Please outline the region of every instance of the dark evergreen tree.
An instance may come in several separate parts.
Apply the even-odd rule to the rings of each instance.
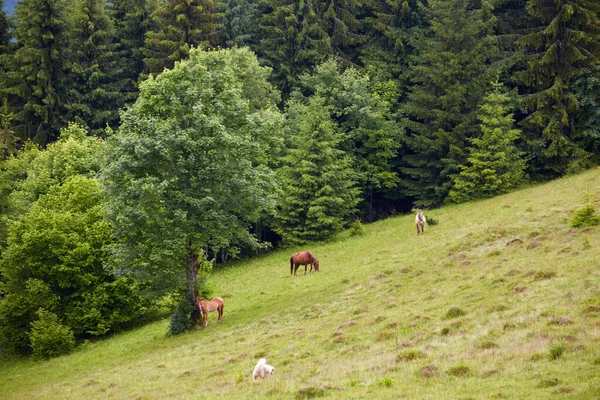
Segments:
[[[352,167],[351,158],[339,147],[342,137],[338,128],[331,118],[331,108],[326,105],[324,99],[313,95],[306,104],[293,100],[288,103],[288,112],[293,143],[288,155],[284,159],[285,166],[279,170],[283,193],[278,204],[276,228],[286,244],[295,244],[330,239],[340,230],[355,211],[359,192],[355,186],[356,174]]]
[[[253,48],[257,54],[268,61],[273,68],[274,80],[286,98],[291,89],[298,81],[298,77],[333,56],[346,63],[353,64],[358,62],[357,48],[365,39],[360,33],[360,23],[359,17],[360,5],[357,0],[330,0],[326,1],[308,0],[260,0],[263,15],[260,24],[260,33],[261,37],[259,45]]]
[[[163,5],[159,7],[152,13],[151,18],[153,25],[156,29],[147,33],[144,48],[144,61],[147,73],[158,74],[166,68],[172,69],[175,62],[187,58],[192,47],[214,46],[218,45],[218,23],[219,15],[214,12],[214,0],[167,0]]]
[[[573,91],[579,102],[579,111],[572,132],[574,139],[591,156],[588,158],[583,158],[581,163],[572,162],[570,165],[570,170],[576,171],[577,169],[589,166],[592,163],[597,165],[600,160],[600,66],[597,65],[593,67],[584,69],[580,75],[574,81],[572,86]]]
[[[149,18],[151,9],[148,0],[114,0],[109,3],[110,15],[114,22],[116,31],[115,38],[119,55],[119,63],[121,71],[121,77],[124,81],[123,94],[126,98],[126,103],[132,103],[137,96],[138,90],[138,81],[144,69],[143,57],[143,49],[145,37],[150,25]]]
[[[413,85],[407,102],[404,106],[406,134],[402,184],[404,195],[414,199],[417,205],[427,207],[442,204],[453,184],[453,178],[459,171],[458,165],[466,163],[468,139],[479,134],[475,115],[479,104],[493,78],[490,63],[496,52],[495,40],[491,35],[491,17],[489,4],[483,3],[480,8],[473,8],[471,1],[461,0],[454,2],[432,0],[430,4],[432,31],[434,35],[424,40],[413,69],[412,81]]]
[[[300,77],[302,88],[307,92],[306,96],[319,96],[330,109],[332,119],[341,133],[341,141],[339,147],[351,158],[353,167],[356,173],[357,185],[361,190],[361,217],[373,222],[376,217],[374,202],[382,199],[385,193],[395,188],[398,183],[398,176],[392,169],[391,160],[395,157],[400,146],[400,126],[396,123],[389,99],[395,96],[395,85],[388,82],[388,85],[373,82],[365,72],[350,67],[343,72],[338,62],[331,60],[318,66],[313,74]],[[294,92],[292,96],[299,99],[299,93]]]
[[[220,32],[221,46],[226,47],[240,47],[256,45],[258,40],[258,21],[260,17],[259,9],[257,0],[221,0],[218,4],[217,11],[222,17],[220,24]]]
[[[413,0],[391,0],[382,2],[377,0],[366,0],[367,14],[365,18],[365,30],[368,34],[369,39],[361,49],[361,60],[375,79],[386,80],[392,78],[398,83],[401,95],[405,93],[408,85],[409,58],[415,54],[416,50],[415,46],[422,38],[422,30],[427,26],[428,22],[424,14],[424,10],[427,1]]]
[[[69,35],[70,61],[68,109],[71,119],[81,121],[89,127],[91,135],[102,135],[106,127],[116,128],[119,121],[118,111],[124,106],[126,99],[124,95],[126,82],[119,64],[119,56],[114,38],[115,32],[113,24],[107,13],[106,0],[76,0],[70,4],[70,20]]]
[[[510,96],[500,91],[503,85],[496,83],[493,91],[484,98],[478,116],[481,123],[482,136],[468,139],[471,144],[469,151],[470,155],[465,165],[461,165],[461,173],[454,178],[454,186],[450,191],[449,196],[452,201],[461,202],[477,199],[490,197],[507,192],[522,183],[525,162],[520,151],[516,147],[514,142],[520,138],[521,131],[514,128],[514,120],[509,108]]]
[[[61,127],[66,125],[67,114],[65,107],[66,91],[68,76],[64,75],[67,68],[65,54],[66,47],[65,28],[65,15],[66,5],[63,0],[24,0],[17,4],[15,15],[17,23],[14,32],[18,47],[13,60],[14,70],[10,73],[13,86],[7,89],[7,92],[20,98],[19,110],[15,116],[15,132],[24,138],[30,138],[40,143],[44,144],[57,139]]]
[[[529,89],[523,99],[522,105],[530,112],[520,123],[525,127],[533,156],[533,170],[555,176],[565,173],[572,163],[579,164],[591,155],[585,147],[585,139],[578,138],[574,129],[579,109],[579,103],[572,89],[573,78],[585,68],[596,64],[600,55],[600,2],[593,0],[566,1],[562,0],[529,0],[526,7],[530,17],[536,24],[533,30],[521,36],[516,42],[526,50],[528,67],[517,75],[520,82]]]

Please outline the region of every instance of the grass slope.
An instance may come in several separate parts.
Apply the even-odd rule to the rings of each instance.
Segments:
[[[71,355],[47,361],[7,360],[0,362],[0,397],[10,399],[63,398],[110,399],[249,399],[254,398],[297,399],[319,397],[335,399],[397,398],[416,399],[543,399],[556,398],[581,399],[600,398],[600,227],[573,229],[569,223],[573,213],[588,203],[600,207],[600,168],[587,172],[485,201],[445,207],[426,213],[440,224],[426,228],[425,235],[417,236],[412,215],[392,218],[366,226],[366,234],[357,238],[343,234],[332,243],[310,245],[310,250],[320,259],[322,272],[289,277],[289,255],[300,248],[278,251],[255,259],[238,262],[214,273],[215,294],[225,298],[224,320],[217,324],[215,312],[209,316],[209,326],[177,337],[166,337],[168,319],[86,346]],[[250,376],[257,359],[264,356],[277,369],[271,378],[253,383]]]

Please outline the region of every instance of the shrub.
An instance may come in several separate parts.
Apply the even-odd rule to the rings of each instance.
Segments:
[[[421,351],[419,350],[409,349],[400,353],[396,358],[396,362],[411,361],[425,357],[425,354]]]
[[[365,229],[363,225],[360,220],[356,219],[350,226],[350,236],[357,236],[364,235],[365,231]]]
[[[466,314],[466,312],[460,308],[456,306],[452,306],[447,312],[445,316],[445,319],[449,319],[456,318],[462,316]]]
[[[193,327],[194,321],[190,317],[192,312],[195,308],[194,300],[191,293],[187,293],[183,299],[178,305],[175,311],[171,315],[169,327],[169,335],[177,335]]]
[[[550,360],[555,360],[561,357],[565,350],[565,345],[561,342],[555,342],[550,345],[549,350],[549,356]]]
[[[471,371],[469,367],[461,365],[461,366],[454,367],[448,370],[448,374],[456,377],[469,375]]]
[[[36,313],[37,319],[31,325],[31,330],[29,334],[33,355],[38,358],[50,358],[70,353],[75,346],[75,341],[73,331],[68,327],[60,323],[58,317],[53,313],[40,308]]]
[[[389,377],[386,377],[381,379],[376,383],[380,386],[389,387],[393,385],[393,379]]]
[[[595,215],[595,209],[592,205],[588,205],[583,208],[577,211],[573,217],[571,221],[571,227],[580,227],[591,226],[600,224],[600,216]]]

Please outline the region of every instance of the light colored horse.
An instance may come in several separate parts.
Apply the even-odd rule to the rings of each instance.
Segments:
[[[424,233],[424,228],[426,223],[426,219],[423,213],[422,209],[419,209],[417,214],[415,218],[415,221],[417,229],[417,234],[422,233]]]
[[[202,312],[202,324],[205,328],[208,324],[208,313],[212,312],[216,310],[218,311],[218,321],[222,320],[224,305],[223,299],[219,297],[216,297],[210,300],[197,300],[197,303]]]
[[[309,272],[312,272],[313,266],[318,273],[319,269],[319,260],[314,257],[309,251],[301,251],[303,252],[298,252],[292,255],[290,259],[290,273],[296,275],[297,270],[300,265],[305,265],[305,276],[307,271],[307,266],[310,265],[311,267]]]

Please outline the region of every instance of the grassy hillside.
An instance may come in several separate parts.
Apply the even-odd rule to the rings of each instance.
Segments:
[[[11,360],[0,362],[0,397],[10,399],[63,398],[156,399],[294,399],[320,397],[335,399],[498,399],[600,398],[600,227],[572,229],[569,222],[575,211],[590,203],[600,208],[600,168],[595,170],[485,201],[430,210],[425,215],[440,222],[417,237],[412,214],[367,225],[365,235],[355,238],[343,233],[335,242],[308,246],[321,261],[321,272],[290,277],[288,256],[297,249],[278,251],[256,259],[241,261],[214,273],[215,294],[225,298],[224,320],[217,324],[215,312],[210,315],[209,326],[177,337],[166,337],[168,319],[84,347],[73,355],[47,361]],[[263,356],[277,369],[271,378],[253,383],[250,376],[257,360]]]

